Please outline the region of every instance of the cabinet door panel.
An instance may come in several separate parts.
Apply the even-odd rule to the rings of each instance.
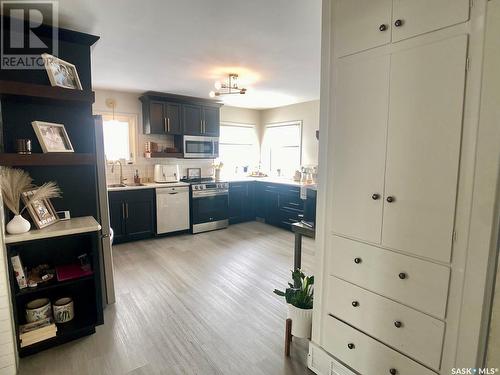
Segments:
[[[207,107],[203,107],[203,112],[204,126],[203,131],[204,135],[211,136],[219,136],[220,120],[220,112],[219,108]]]
[[[334,43],[338,56],[343,56],[389,43],[391,39],[391,16],[392,0],[337,0],[335,4],[335,16],[334,23],[336,39]],[[381,29],[381,25],[385,25],[386,29]]]
[[[180,115],[180,108],[181,108],[180,104],[170,103],[165,103],[165,115],[167,123],[166,128],[168,134],[182,134],[181,120]]]
[[[186,104],[182,106],[183,110],[183,126],[184,134],[193,135],[202,135],[202,110],[201,106],[195,105],[186,105]]]
[[[109,205],[110,225],[113,230],[114,234],[114,243],[118,243],[122,241],[126,234],[125,232],[124,219],[124,206],[123,201],[114,199],[112,197],[110,193]]]
[[[153,101],[149,103],[149,110],[150,132],[152,134],[165,134],[164,119],[164,106],[163,102],[157,102]]]
[[[450,261],[456,196],[461,136],[465,78],[465,69],[467,42],[467,36],[460,36],[396,53],[391,58],[391,77],[390,112],[388,136],[385,195],[395,197],[391,204],[385,200],[382,243],[387,246],[442,261]]]
[[[380,243],[382,215],[382,196],[383,192],[388,108],[389,64],[391,58],[387,55],[369,58],[363,57],[349,58],[344,61],[339,61],[338,70],[338,93],[336,101],[335,120],[332,137],[333,154],[332,159],[332,228],[333,232],[376,243]],[[373,194],[379,194],[379,199],[372,199]]]
[[[469,17],[469,0],[394,0],[393,16],[392,37],[394,42],[414,36],[456,24],[467,21]],[[402,25],[398,27],[393,26],[396,20],[402,20]]]

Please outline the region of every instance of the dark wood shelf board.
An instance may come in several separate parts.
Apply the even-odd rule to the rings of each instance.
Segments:
[[[76,165],[92,165],[96,163],[96,158],[94,154],[88,153],[36,153],[27,155],[12,153],[0,153],[0,166],[53,166]]]
[[[94,91],[76,90],[57,87],[11,81],[0,81],[0,96],[22,96],[57,100],[64,101],[93,103],[95,99]]]
[[[41,292],[44,292],[61,287],[65,287],[71,285],[84,282],[90,281],[94,279],[94,274],[86,276],[65,281],[59,282],[54,276],[54,279],[38,286],[34,288],[30,288],[28,287],[24,289],[17,290],[15,296],[18,297],[23,297]]]
[[[154,152],[156,153],[151,153],[151,158],[183,158],[183,153],[177,152],[179,153],[172,153],[158,152]]]
[[[72,321],[63,325],[58,325],[58,331],[56,336],[51,338],[22,348],[19,345],[19,356],[23,357],[34,354],[52,347],[57,346],[70,341],[95,333],[95,329],[96,323],[89,320],[81,319],[77,319],[75,316],[75,321]]]

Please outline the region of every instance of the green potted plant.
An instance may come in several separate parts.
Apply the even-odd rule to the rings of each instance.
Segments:
[[[292,321],[292,335],[297,337],[306,338],[310,338],[311,334],[313,305],[314,285],[314,276],[306,276],[299,268],[292,272],[292,277],[293,283],[288,283],[288,287],[284,292],[275,288],[274,293],[285,298],[288,305],[288,316]]]

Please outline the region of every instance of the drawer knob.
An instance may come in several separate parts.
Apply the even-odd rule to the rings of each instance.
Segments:
[[[359,306],[359,302],[357,301],[353,301],[352,304],[353,307],[358,307]]]
[[[397,19],[394,24],[396,27],[401,27],[403,24],[403,20],[399,19]]]
[[[398,274],[399,278],[403,280],[407,278],[407,274],[403,272],[402,272]]]
[[[388,196],[386,199],[387,202],[390,203],[394,202],[395,200],[396,199],[392,196]]]
[[[393,368],[392,367],[389,371],[390,374],[393,375],[397,375],[398,373],[397,369]]]
[[[372,196],[373,201],[374,200],[378,200],[380,198],[380,194],[376,193],[375,192]]]
[[[400,321],[395,321],[394,324],[396,328],[401,328],[402,326],[402,322]]]
[[[362,259],[358,257],[357,256],[354,260],[354,261],[356,264],[360,264],[362,261]]]
[[[379,30],[382,31],[382,32],[387,30],[387,25],[383,24],[382,23],[379,27]]]
[[[350,343],[347,345],[350,350],[351,348],[351,350],[355,348],[355,345],[352,343]]]

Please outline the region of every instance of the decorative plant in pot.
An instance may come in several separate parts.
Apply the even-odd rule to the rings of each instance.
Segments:
[[[299,268],[292,272],[292,276],[293,284],[289,282],[288,287],[284,292],[276,289],[275,288],[274,293],[285,298],[288,305],[288,316],[292,321],[292,335],[297,337],[306,338],[310,338],[311,334],[313,305],[314,283],[314,276],[306,276]]]
[[[34,188],[33,181],[27,172],[20,169],[15,169],[4,167],[0,167],[0,187],[4,204],[14,215],[13,219],[6,225],[7,232],[11,234],[18,234],[28,232],[32,226],[29,221],[21,216],[27,206],[39,200],[43,200],[62,196],[58,186],[53,182],[48,182],[37,188],[36,192],[30,198],[21,210],[21,196],[24,191]]]

